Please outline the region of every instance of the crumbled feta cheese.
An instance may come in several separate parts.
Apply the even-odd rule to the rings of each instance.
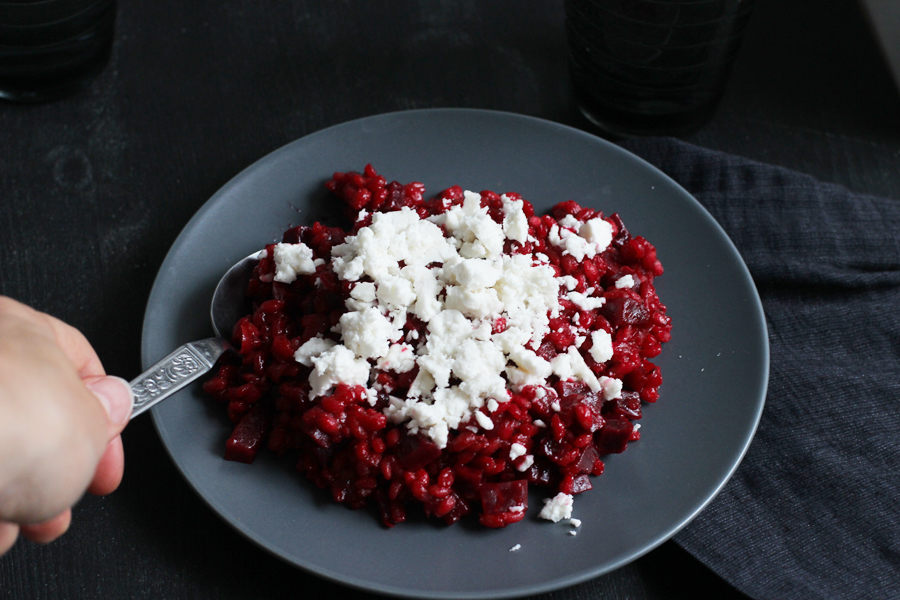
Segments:
[[[578,280],[570,275],[566,275],[559,278],[561,283],[565,286],[568,291],[575,290],[578,284]]]
[[[511,443],[509,454],[510,460],[514,460],[519,457],[527,454],[527,450],[525,446],[519,443]]]
[[[554,224],[551,228],[548,237],[550,243],[562,249],[563,255],[567,254],[573,256],[577,261],[582,261],[586,256],[590,258],[596,255],[596,249],[594,245],[578,234],[568,229],[560,227]]]
[[[603,297],[595,297],[580,293],[575,291],[571,291],[564,296],[584,311],[589,312],[601,307],[605,304],[606,299]]]
[[[345,383],[352,386],[357,385],[366,386],[368,382],[370,367],[366,360],[356,358],[353,352],[342,345],[337,345],[311,359],[314,367],[309,379],[311,387],[310,397],[314,398],[325,395],[331,388],[339,383]]]
[[[407,344],[392,344],[386,355],[379,359],[375,366],[382,370],[392,370],[398,373],[405,373],[411,371],[415,366],[416,357],[413,348]]]
[[[573,504],[573,496],[561,492],[552,498],[544,499],[544,506],[538,516],[541,518],[555,522],[571,517]]]
[[[549,331],[549,319],[558,316],[560,286],[565,285],[566,297],[585,311],[594,310],[605,302],[590,289],[577,293],[578,280],[570,276],[558,278],[546,255],[503,254],[505,239],[524,244],[530,237],[522,201],[503,196],[503,224],[497,224],[481,204],[481,194],[466,191],[462,203],[424,220],[412,209],[372,214],[371,222],[332,250],[332,268],[340,280],[353,283],[344,315],[332,330],[341,335],[341,343],[315,338],[296,351],[295,360],[315,369],[310,379],[315,394],[321,395],[338,381],[366,386],[370,367],[404,373],[419,368],[405,399],[392,396],[384,413],[394,424],[406,423],[410,432],[426,434],[440,447],[446,446],[449,431],[471,421],[487,431],[495,426],[484,408],[493,414],[510,398],[507,386],[515,390],[527,385],[536,385],[540,394],[549,376],[585,381],[594,391],[614,392],[614,382],[603,389],[575,346],[548,362],[534,352]],[[550,242],[579,260],[602,251],[603,231],[611,232],[611,226],[600,218],[583,223],[571,216],[550,230]],[[414,331],[403,337],[403,328],[411,315],[423,322],[429,334],[422,340]],[[527,470],[535,459],[515,444],[510,457],[518,460],[520,470]],[[492,334],[492,324],[502,317],[507,324],[503,332]],[[585,341],[586,332],[576,337],[578,346]],[[314,272],[316,266],[304,263],[301,268]],[[306,251],[291,248],[298,256]]]
[[[540,357],[533,351],[520,346],[513,348],[508,357],[522,370],[540,379],[544,380],[552,374],[552,370],[551,363]]]
[[[379,358],[385,356],[388,352],[392,338],[399,338],[392,323],[376,307],[370,307],[362,311],[349,311],[342,315],[340,319],[342,342],[357,356],[363,358]]]
[[[578,528],[582,525],[582,521],[580,519],[574,518],[570,518],[569,522],[573,527]]]
[[[459,259],[445,262],[443,269],[444,274],[449,283],[471,289],[488,288],[494,286],[504,273],[494,262],[478,258],[472,259]]]
[[[276,270],[273,280],[288,284],[295,281],[298,275],[306,275],[315,273],[316,267],[325,263],[322,259],[313,259],[313,250],[303,243],[295,244],[277,243],[274,248],[273,256]]]
[[[596,363],[601,364],[610,360],[614,354],[611,334],[601,328],[591,333],[592,346],[589,352],[592,358]]]
[[[524,244],[527,240],[528,232],[528,225],[527,218],[523,211],[523,202],[520,200],[511,200],[505,194],[501,198],[503,205],[503,211],[505,216],[503,223],[503,231],[507,238]]]
[[[490,417],[479,411],[475,411],[475,416],[476,420],[481,427],[486,430],[491,430],[495,427]]]
[[[516,552],[520,550],[522,545],[517,543],[509,549],[509,552]]]
[[[596,254],[602,252],[609,246],[612,241],[612,227],[610,223],[600,218],[595,218],[584,223],[579,230],[579,235],[594,246]]]
[[[310,339],[298,348],[294,355],[294,359],[299,363],[305,366],[313,366],[312,358],[316,358],[326,351],[333,347],[337,344],[332,340],[319,337],[315,337]]]
[[[572,215],[566,215],[558,221],[560,226],[572,229],[577,230],[582,226],[582,222]]]
[[[577,348],[570,346],[565,353],[558,354],[550,363],[554,373],[563,381],[572,379],[584,381],[593,392],[598,392],[603,388],[597,378],[586,363]]]
[[[626,274],[618,279],[615,283],[615,287],[619,289],[629,288],[633,288],[635,284],[635,281],[632,275]]]
[[[366,388],[367,400],[368,404],[373,407],[377,404],[378,400],[378,391],[374,387]]]
[[[599,380],[599,385],[603,391],[604,399],[609,400],[616,398],[620,396],[623,388],[623,383],[620,379],[603,376]]]
[[[407,308],[418,299],[412,282],[400,276],[387,276],[378,282],[376,296],[380,303],[389,309]]]

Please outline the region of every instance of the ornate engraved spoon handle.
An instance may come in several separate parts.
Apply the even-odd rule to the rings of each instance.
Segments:
[[[185,344],[161,360],[130,383],[135,397],[132,418],[146,411],[154,405],[170,396],[209,371],[220,356],[231,346],[222,338],[211,338]]]

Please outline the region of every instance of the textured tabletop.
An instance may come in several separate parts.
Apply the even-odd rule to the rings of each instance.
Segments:
[[[0,104],[0,291],[79,326],[95,347],[109,372],[130,379],[140,372],[140,339],[144,309],[156,272],[181,228],[212,194],[247,165],[288,142],[331,125],[379,113],[429,107],[485,108],[531,115],[592,131],[574,105],[567,77],[563,4],[544,0],[493,1],[411,0],[383,1],[137,0],[120,4],[112,62],[93,84],[76,96],[50,104],[31,106]],[[900,99],[862,11],[854,0],[759,0],[721,108],[710,123],[685,141],[794,169],[857,191],[900,199]],[[359,593],[304,573],[267,554],[227,526],[194,494],[175,469],[148,418],[140,418],[125,431],[126,475],[120,490],[105,498],[87,497],[75,508],[73,526],[67,536],[45,548],[23,541],[0,560],[0,598],[17,600],[94,598],[245,599],[362,597]],[[586,583],[545,596],[554,600],[744,598],[671,540],[626,567]]]

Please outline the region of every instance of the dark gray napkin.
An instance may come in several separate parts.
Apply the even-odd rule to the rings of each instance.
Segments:
[[[758,600],[900,598],[900,201],[858,194],[792,171],[701,148],[667,138],[624,141],[621,145],[655,165],[694,195],[727,231],[748,265],[763,301],[771,344],[771,370],[767,401],[756,437],[739,469],[719,496],[674,540],[739,590]]]

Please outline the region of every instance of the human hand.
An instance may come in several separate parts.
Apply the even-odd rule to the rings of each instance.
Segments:
[[[130,386],[120,378],[106,376],[100,360],[84,336],[75,328],[8,298],[0,296],[0,555],[11,548],[19,534],[33,541],[47,544],[66,532],[71,519],[71,508],[86,490],[100,496],[114,491],[122,480],[124,456],[120,433],[129,420],[133,402]]]

